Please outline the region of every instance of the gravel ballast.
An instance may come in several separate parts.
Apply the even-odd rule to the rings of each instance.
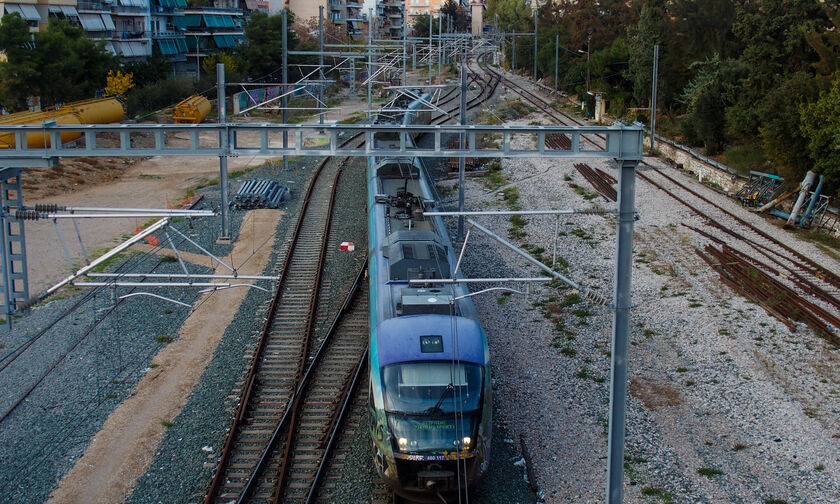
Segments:
[[[838,350],[801,323],[794,334],[759,307],[734,294],[692,250],[707,242],[680,224],[703,227],[703,220],[656,188],[639,180],[636,185],[636,204],[641,218],[635,225],[633,297],[625,467],[626,502],[835,502],[840,490],[837,415],[839,411]],[[604,501],[612,319],[610,309],[578,302],[567,289],[531,286],[529,295],[481,295],[474,299],[490,341],[500,421],[505,422],[514,437],[522,434],[532,455],[537,481],[546,502],[600,502]],[[510,208],[500,191],[516,187],[522,209],[616,207],[600,199],[584,200],[594,191],[569,161],[503,160],[506,185],[490,191],[481,179],[466,180],[467,209]],[[567,264],[562,273],[612,299],[615,238],[615,220],[597,215],[561,218],[558,253]],[[538,276],[537,270],[475,231],[463,263],[469,276]],[[544,248],[543,257],[551,260],[554,218],[529,218],[521,230],[504,217],[480,220],[502,236],[513,235],[518,244]],[[759,217],[744,215],[753,223],[835,271],[838,266],[811,244],[801,243]],[[725,197],[653,159],[654,164],[732,212],[747,214]],[[553,122],[534,113],[516,123]],[[616,176],[614,162],[589,162]]]

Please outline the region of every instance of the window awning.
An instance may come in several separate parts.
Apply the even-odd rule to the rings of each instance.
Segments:
[[[4,3],[6,13],[18,13],[22,19],[29,21],[40,21],[41,17],[34,5],[26,4],[20,4]]]
[[[229,35],[213,35],[214,40],[218,48],[224,48],[235,47],[236,43],[233,37]]]
[[[104,46],[106,50],[110,52],[114,55],[117,55],[117,51],[116,50],[111,42],[106,42],[105,46]]]
[[[67,6],[61,5],[63,6],[60,6],[62,12],[65,16],[66,17],[78,17],[79,14],[74,6]]]
[[[187,8],[188,5],[187,4],[186,0],[174,0],[175,2],[175,7],[178,8]]]
[[[187,44],[185,40],[186,39],[175,39],[176,44],[178,51],[176,52],[181,53],[185,53],[188,51]]]
[[[148,4],[146,0],[119,0],[119,4],[123,6],[136,7],[144,7]]]
[[[203,16],[196,14],[186,14],[184,17],[184,25],[190,27],[200,27]]]
[[[178,46],[174,40],[168,39],[163,39],[155,41],[160,51],[163,55],[171,55],[178,54]]]
[[[217,16],[219,17],[223,27],[234,27],[236,26],[231,16]]]
[[[117,50],[122,56],[127,57],[147,56],[148,54],[144,45],[142,42],[135,42],[115,42],[114,44]]]
[[[116,30],[116,28],[111,16],[109,13],[103,13],[101,14],[100,14],[104,25],[106,30],[112,31]]]
[[[97,14],[80,14],[79,19],[82,26],[86,31],[105,31],[105,26],[101,17]]]

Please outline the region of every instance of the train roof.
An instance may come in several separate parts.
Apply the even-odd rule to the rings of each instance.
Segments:
[[[485,365],[485,351],[484,336],[482,330],[476,321],[468,318],[434,314],[404,316],[385,320],[378,325],[376,331],[379,366],[411,361],[451,360],[455,358],[463,362]],[[457,350],[454,344],[454,338],[457,343]]]

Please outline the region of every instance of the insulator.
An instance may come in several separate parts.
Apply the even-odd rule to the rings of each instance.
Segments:
[[[32,307],[40,301],[40,296],[33,296],[28,299],[24,301],[18,301],[16,304],[16,309],[19,311],[25,311]]]
[[[15,219],[20,220],[39,220],[40,216],[39,212],[35,210],[16,210],[14,214]]]
[[[64,210],[64,207],[60,207],[56,204],[35,204],[34,208],[36,212],[45,213],[54,213],[60,210]]]

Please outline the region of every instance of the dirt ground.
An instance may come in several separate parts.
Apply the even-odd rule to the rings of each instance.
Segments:
[[[85,453],[62,479],[50,499],[50,503],[121,503],[131,491],[137,479],[146,471],[165,432],[165,424],[178,415],[211,359],[222,334],[235,315],[248,289],[230,289],[207,294],[196,303],[197,308],[183,324],[177,341],[165,347],[153,360],[153,367],[138,384],[131,397],[118,406],[91,442]],[[78,158],[61,160],[54,168],[27,170],[22,179],[24,204],[50,203],[65,206],[125,208],[172,208],[197,187],[213,182],[220,175],[217,157],[153,157],[145,159],[115,158]],[[76,268],[84,263],[83,247],[89,257],[96,256],[135,233],[136,228],[147,224],[148,218],[132,219],[78,219],[81,243],[71,221],[62,220],[55,224],[47,220],[27,222],[25,228],[31,293],[37,293],[71,274],[71,266],[59,240],[57,227],[68,244],[70,259]],[[273,247],[273,242],[266,242],[259,248],[264,236],[272,234],[282,216],[279,210],[255,210],[244,217],[255,222],[241,230],[231,258],[241,274],[261,274]],[[339,109],[327,114],[327,120],[338,119],[367,109],[365,98],[342,103]],[[272,157],[228,158],[228,173],[257,167]],[[181,252],[187,261],[214,266],[206,258]],[[266,118],[235,118],[243,122],[266,122]],[[201,137],[202,145],[214,139]],[[150,250],[146,245],[136,245],[137,249]],[[219,330],[206,331],[208,326]]]
[[[153,358],[153,367],[138,384],[133,395],[122,403],[108,418],[83,455],[61,481],[48,502],[55,503],[104,503],[121,502],[128,495],[136,480],[149,468],[158,443],[162,440],[166,430],[165,423],[171,421],[178,415],[211,359],[224,330],[234,317],[247,289],[229,289],[206,294],[196,303],[197,307],[184,322],[176,342],[168,345]],[[261,273],[272,251],[273,241],[265,244],[251,256],[253,248],[259,246],[263,239],[263,230],[274,230],[282,216],[282,211],[265,209],[250,211],[244,218],[254,220],[255,225],[243,228],[234,248],[231,259],[235,264],[242,264],[239,273],[246,275],[257,275]],[[226,273],[220,266],[215,273]],[[236,283],[253,283],[239,279]]]

